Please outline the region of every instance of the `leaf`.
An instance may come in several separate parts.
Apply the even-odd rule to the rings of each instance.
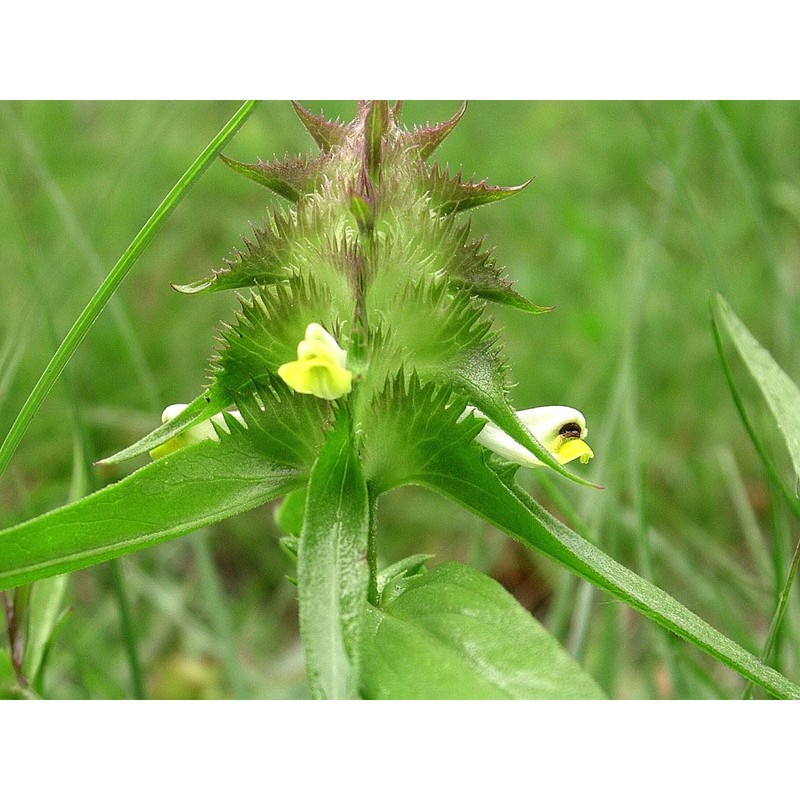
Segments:
[[[551,635],[497,582],[464,564],[446,563],[423,575],[411,578],[403,592],[378,609],[369,608],[369,633],[364,640],[362,691],[364,697],[386,699],[595,699],[603,697],[602,691]]]
[[[356,697],[359,684],[360,654],[369,580],[366,556],[369,520],[369,503],[366,482],[354,450],[349,420],[341,414],[322,449],[310,475],[304,522],[298,554],[298,583],[301,635],[305,649],[309,686],[315,698],[335,699]]]
[[[456,127],[467,109],[467,103],[465,100],[460,108],[453,117],[446,121],[435,125],[415,126],[413,130],[404,133],[402,139],[404,147],[415,149],[423,161],[429,158],[432,154]]]
[[[393,447],[402,440],[408,451],[400,460],[390,449],[384,452],[367,441],[365,449],[367,476],[381,490],[403,482],[422,485],[450,498],[527,546],[540,551],[716,658],[778,697],[800,698],[800,687],[763,663],[694,614],[668,594],[629,570],[553,517],[513,483],[506,483],[487,464],[481,448],[472,441],[481,424],[471,415],[457,422],[465,406],[443,392],[423,387],[410,393],[410,402],[394,404],[389,397],[380,402],[391,404],[393,415],[380,414],[381,434]]]
[[[279,528],[291,538],[299,538],[302,531],[307,493],[307,487],[302,487],[287,494],[275,510],[275,521]]]
[[[173,418],[146,435],[133,444],[114,454],[98,461],[97,465],[113,465],[149,452],[184,430],[209,418],[223,409],[227,403],[220,394],[207,391],[189,403],[186,408]]]
[[[381,605],[385,604],[390,596],[394,596],[405,588],[408,579],[424,573],[426,563],[435,556],[429,554],[416,554],[394,563],[380,571],[377,576],[376,587]]]
[[[530,179],[523,184],[511,187],[505,187],[488,185],[485,180],[475,183],[471,180],[464,183],[460,172],[452,178],[446,166],[443,170],[438,164],[425,171],[421,183],[422,190],[428,192],[432,209],[444,215],[453,214],[510,197],[526,188],[533,179]]]
[[[445,492],[460,503],[527,546],[540,550],[587,580],[597,585],[662,626],[690,642],[778,697],[800,699],[800,687],[764,664],[753,655],[715,629],[668,594],[626,568],[553,517],[517,487],[507,487],[507,495],[495,494],[503,484],[498,480],[496,484],[486,473],[490,471],[484,463],[479,470],[484,474],[473,483],[468,479],[450,483]],[[440,472],[436,480],[441,490],[448,482]]]
[[[37,582],[32,588],[29,613],[28,635],[23,666],[23,673],[30,684],[35,684],[44,655],[61,615],[61,609],[68,580],[66,575],[58,575],[46,580]]]
[[[268,461],[240,430],[235,428],[218,442],[207,440],[170,454],[140,469],[124,479],[78,501],[11,528],[0,531],[0,590],[55,575],[79,569],[168,540],[267,502],[299,487],[305,478],[301,471]]]
[[[327,120],[324,116],[316,116],[297,102],[292,101],[292,105],[301,122],[318,146],[324,151],[328,151],[343,144],[347,134],[347,127],[340,122]]]
[[[712,312],[715,322],[724,327],[760,390],[777,424],[790,455],[797,478],[800,480],[800,391],[797,386],[785,373],[767,350],[763,348],[737,316],[722,296],[718,294],[712,299]]]
[[[283,161],[276,159],[270,162],[264,162],[260,159],[254,164],[247,164],[232,159],[221,153],[220,157],[224,163],[234,171],[268,188],[291,202],[296,202],[302,197],[315,191],[321,183],[330,158],[325,152],[317,156],[297,156],[292,158],[287,154]]]
[[[463,286],[471,293],[488,300],[504,304],[529,313],[543,313],[553,310],[552,306],[538,306],[521,295],[512,288],[512,283],[503,276],[503,271],[490,251],[485,250],[483,238],[472,241],[468,240],[470,228],[468,223],[456,233],[460,240],[447,264],[446,268],[449,279],[457,287]]]

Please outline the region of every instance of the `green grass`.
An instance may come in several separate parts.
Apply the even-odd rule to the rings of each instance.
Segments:
[[[486,234],[523,295],[556,311],[534,317],[499,308],[520,407],[559,403],[583,410],[597,458],[583,473],[607,487],[603,492],[576,487],[552,475],[531,475],[526,482],[551,509],[575,515],[586,535],[748,649],[760,653],[795,550],[799,526],[784,510],[739,419],[717,356],[708,316],[708,297],[720,290],[746,325],[796,382],[800,377],[797,263],[799,259],[800,103],[510,103],[474,102],[438,157],[498,183],[517,184],[537,176],[523,194],[474,213],[474,230]],[[0,286],[0,436],[6,431],[54,352],[53,334],[62,339],[99,284],[180,174],[239,106],[228,103],[6,103],[0,109],[0,236],[6,261]],[[131,629],[122,626],[113,573],[101,565],[70,577],[67,592],[70,611],[48,655],[43,690],[50,697],[132,697],[130,642],[134,634],[148,697],[294,697],[306,694],[294,588],[283,577],[291,568],[268,508],[124,559],[121,570]],[[6,527],[65,501],[73,478],[74,405],[91,453],[110,454],[140,437],[159,422],[155,403],[188,402],[202,386],[218,320],[232,316],[233,296],[180,297],[168,285],[203,278],[262,216],[272,196],[215,162],[175,210],[103,313],[36,416],[0,482],[0,525]],[[432,494],[402,489],[381,504],[378,552],[381,563],[417,552],[436,553],[436,559],[474,560],[511,590],[582,660],[603,689],[615,697],[740,697],[743,680],[620,604],[520,548]],[[288,103],[262,103],[224,152],[243,161],[312,148]],[[752,419],[786,486],[796,489],[789,462],[741,363],[731,362]],[[800,677],[800,607],[794,590],[769,662],[795,681]],[[457,102],[407,102],[408,123],[445,118],[457,110]],[[326,113],[350,117],[353,103],[323,103]],[[95,471],[99,484],[121,476],[116,468]]]

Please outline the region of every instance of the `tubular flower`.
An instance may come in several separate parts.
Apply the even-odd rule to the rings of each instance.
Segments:
[[[206,439],[219,440],[211,420],[227,432],[228,427],[221,412],[212,417],[182,431],[161,445],[148,452],[153,461],[189,445],[198,443]],[[183,410],[187,408],[187,404],[174,404],[167,407],[162,414],[162,423],[169,422],[180,414]],[[244,421],[239,411],[234,410],[228,413],[244,425]]]
[[[319,324],[311,322],[306,329],[304,338],[297,346],[298,360],[281,365],[278,370],[278,375],[290,388],[299,393],[312,395],[328,400],[334,400],[350,392],[352,388],[352,372],[347,369],[347,352],[340,347],[332,335]]]
[[[545,448],[550,451],[560,464],[565,464],[579,458],[582,463],[587,463],[595,454],[584,440],[588,432],[583,414],[573,408],[561,406],[545,406],[518,411],[517,415],[522,423]],[[541,461],[492,422],[488,421],[474,440],[508,461],[530,467],[543,466]],[[486,419],[485,415],[469,405],[464,414],[471,412],[479,419]]]

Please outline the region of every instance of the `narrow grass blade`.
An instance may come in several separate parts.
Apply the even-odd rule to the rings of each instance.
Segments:
[[[798,480],[800,480],[800,390],[779,366],[767,350],[763,348],[744,325],[721,295],[717,294],[712,300],[712,312],[715,324],[724,328],[758,386],[773,416],[786,445]]]
[[[31,392],[10,429],[0,448],[0,475],[4,471],[20,442],[31,421],[66,365],[93,324],[141,255],[176,207],[221,150],[232,138],[252,112],[256,101],[246,101],[203,151],[175,185],[137,235],[91,299],[69,331]]]
[[[796,515],[799,509],[797,498],[789,492],[783,484],[749,420],[725,356],[724,349],[720,336],[720,327],[725,329],[759,388],[771,412],[790,455],[797,479],[800,480],[800,390],[775,361],[768,351],[763,348],[720,295],[715,295],[711,304],[715,337],[727,379],[737,406],[762,460],[773,482],[781,491]],[[800,561],[800,542],[798,542],[785,582],[779,594],[762,655],[764,660],[768,659],[785,614],[789,596]],[[745,697],[750,697],[752,686],[745,688]]]

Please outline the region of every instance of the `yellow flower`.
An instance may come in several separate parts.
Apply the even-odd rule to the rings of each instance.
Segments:
[[[221,412],[208,419],[187,428],[174,436],[161,445],[148,452],[151,458],[155,460],[189,445],[197,443],[206,439],[219,440],[211,420],[215,421],[223,430],[228,431],[228,427]],[[187,404],[174,404],[167,407],[162,414],[162,423],[166,423],[172,420],[186,408]],[[228,413],[244,425],[243,419],[239,411],[235,410]]]
[[[290,388],[299,393],[310,394],[328,400],[336,399],[350,392],[352,388],[352,373],[346,369],[347,361],[347,352],[340,347],[335,339],[320,324],[312,323],[307,326],[304,339],[297,345],[297,361],[285,363],[279,367],[278,374]]]
[[[546,406],[528,409],[517,412],[520,421],[545,448],[550,451],[560,464],[565,464],[577,458],[583,463],[587,463],[595,454],[584,440],[588,432],[583,414],[572,408],[561,406]],[[488,421],[475,440],[507,460],[528,467],[542,466],[542,462],[533,454],[513,439],[492,422]],[[464,417],[471,411],[480,419],[486,419],[485,415],[468,405]]]

